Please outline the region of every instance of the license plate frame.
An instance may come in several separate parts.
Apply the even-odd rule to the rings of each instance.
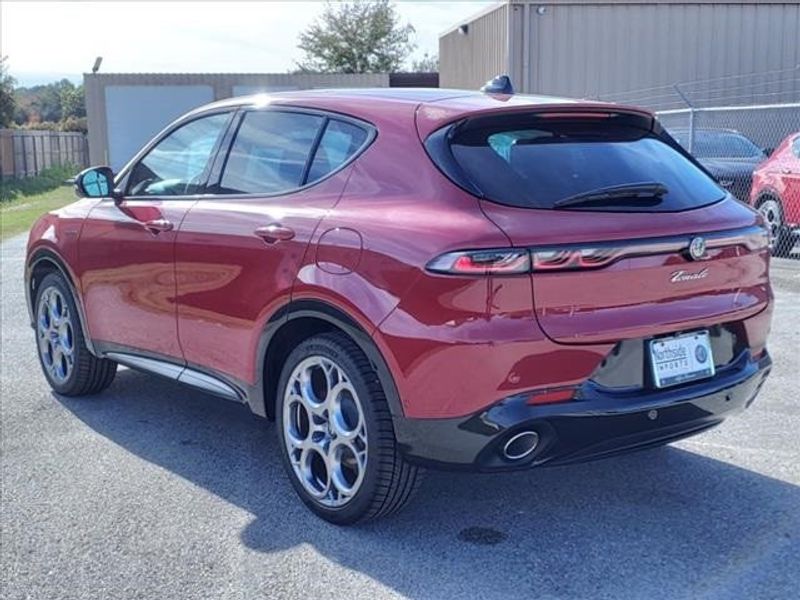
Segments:
[[[709,333],[706,329],[677,335],[650,340],[648,347],[648,359],[655,387],[660,389],[672,387],[686,383],[710,378],[715,375],[715,368]]]

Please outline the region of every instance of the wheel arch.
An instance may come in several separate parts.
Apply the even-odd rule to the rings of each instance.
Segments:
[[[770,187],[766,187],[760,190],[754,201],[753,206],[754,208],[758,209],[763,202],[770,199],[777,201],[780,205],[783,211],[783,202],[780,195],[774,188]]]
[[[358,322],[341,309],[321,300],[294,300],[283,307],[274,315],[265,328],[260,340],[257,359],[260,366],[260,393],[251,394],[251,409],[257,414],[274,420],[280,372],[288,355],[297,343],[319,333],[338,330],[348,336],[364,353],[372,365],[381,384],[393,417],[403,416],[402,406],[394,379],[382,354],[370,335]]]
[[[34,305],[39,286],[41,282],[47,274],[55,272],[60,274],[68,285],[79,314],[80,325],[87,348],[93,355],[97,356],[97,354],[88,331],[88,327],[82,300],[76,284],[76,278],[67,265],[66,261],[52,249],[46,248],[40,248],[32,253],[26,264],[25,273],[25,283],[26,303],[32,328],[35,324],[35,309]]]

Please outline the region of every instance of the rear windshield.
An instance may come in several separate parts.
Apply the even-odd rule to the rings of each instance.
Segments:
[[[482,119],[457,125],[449,136],[449,147],[455,162],[469,181],[471,189],[489,200],[508,205],[532,208],[553,208],[559,201],[613,187],[655,182],[666,190],[656,201],[645,203],[612,201],[593,206],[599,210],[654,211],[678,211],[710,204],[724,198],[725,192],[686,156],[649,130],[631,124],[631,119],[599,118],[549,118],[536,115],[525,117]],[[443,169],[452,177],[453,170]]]

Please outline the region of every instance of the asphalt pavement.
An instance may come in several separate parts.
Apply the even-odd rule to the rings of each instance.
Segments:
[[[800,262],[773,261],[777,301],[771,345],[775,368],[758,401],[747,412],[698,437],[663,448],[594,463],[498,476],[430,472],[415,500],[398,516],[356,528],[338,528],[313,517],[295,497],[280,465],[274,427],[251,416],[245,408],[145,374],[123,369],[103,396],[79,399],[57,397],[49,389],[37,363],[33,334],[27,322],[22,281],[25,236],[2,243],[2,353],[1,374],[2,526],[0,536],[2,599],[124,599],[383,598],[693,598],[798,598],[800,577]]]

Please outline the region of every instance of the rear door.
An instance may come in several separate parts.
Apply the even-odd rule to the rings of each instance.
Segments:
[[[161,138],[118,182],[124,193],[122,200],[105,199],[94,207],[83,224],[79,246],[82,291],[90,335],[105,350],[144,352],[182,361],[182,353],[178,342],[175,298],[174,245],[178,228],[191,205],[195,202],[209,172],[209,163],[231,117],[230,113],[223,112],[200,117],[180,125]]]
[[[483,198],[481,204],[485,214],[507,234],[513,246],[532,249],[532,281],[535,313],[544,331],[554,340],[564,343],[609,342],[731,321],[762,310],[769,299],[764,238],[753,211],[731,198],[714,182],[648,118],[605,111],[556,112],[547,114],[501,115],[464,123],[453,132],[451,146],[453,157]],[[695,257],[690,254],[690,243],[697,237]]]
[[[218,158],[207,194],[200,198],[185,217],[177,238],[176,254],[180,342],[187,362],[223,375],[247,386],[256,382],[260,374],[255,361],[260,337],[269,318],[290,300],[292,286],[307,247],[321,219],[337,202],[348,178],[347,163],[368,140],[367,126],[317,112],[274,107],[244,111],[227,148]]]

